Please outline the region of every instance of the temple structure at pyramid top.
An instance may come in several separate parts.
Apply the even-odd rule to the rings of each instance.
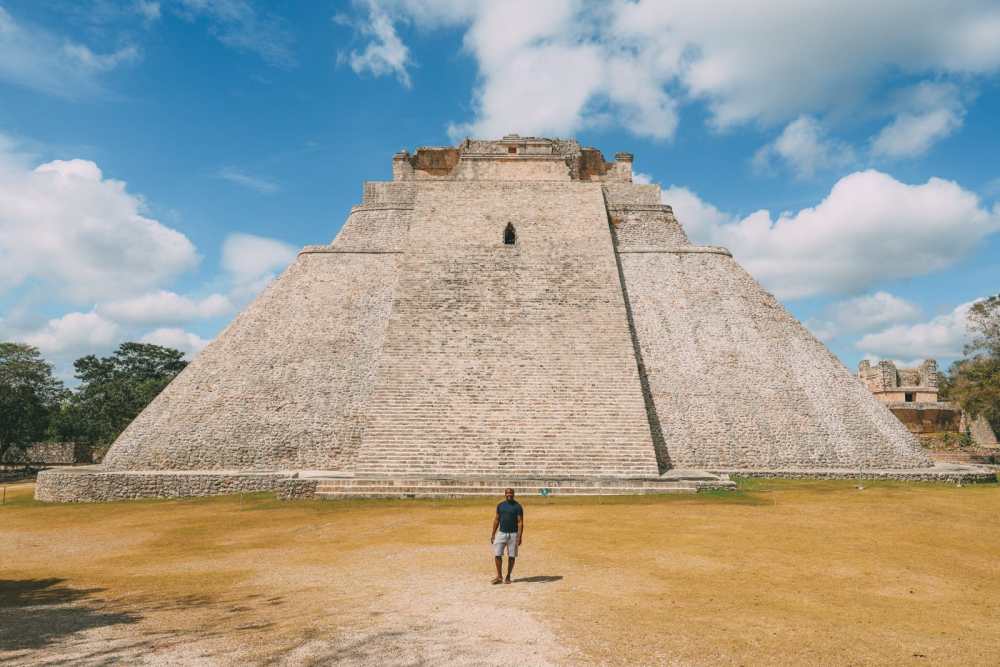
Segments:
[[[939,474],[912,436],[851,372],[745,272],[724,248],[692,245],[657,186],[632,182],[632,155],[618,152],[612,162],[576,141],[510,136],[494,141],[467,140],[457,147],[426,147],[392,157],[392,181],[365,182],[362,198],[331,243],[304,247],[295,262],[219,335],[123,432],[99,467],[44,472],[36,494],[46,500],[94,500],[152,495],[186,495],[278,487],[287,496],[324,492],[348,495],[463,493],[509,485],[577,492],[646,492],[701,480],[723,482],[725,473],[851,475],[861,472],[928,478]]]
[[[420,147],[411,155],[406,149],[393,156],[393,180],[398,181],[436,179],[469,180],[567,180],[632,182],[632,155],[628,153],[616,153],[614,162],[605,162],[603,155],[598,149],[582,147],[576,140],[547,139],[511,134],[499,140],[466,140],[457,147]]]

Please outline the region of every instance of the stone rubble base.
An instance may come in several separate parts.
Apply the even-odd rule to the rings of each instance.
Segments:
[[[481,496],[500,496],[506,486],[513,486],[521,496],[546,495],[638,495],[698,492],[735,489],[734,477],[809,479],[865,479],[940,482],[961,484],[997,482],[995,470],[979,466],[940,464],[931,468],[904,470],[848,470],[842,469],[683,471],[670,470],[659,478],[639,479],[610,478],[510,479],[487,477],[422,478],[418,477],[364,477],[320,471],[108,471],[98,465],[44,470],[38,475],[35,498],[47,502],[102,502],[150,498],[176,498],[272,491],[282,500],[318,498],[427,498]]]
[[[996,470],[983,466],[939,463],[929,468],[907,469],[896,470],[888,469],[876,469],[854,470],[817,468],[813,469],[791,470],[732,469],[712,471],[718,474],[730,477],[760,478],[811,479],[858,479],[930,482],[941,482],[957,484],[994,483],[998,481]]]
[[[98,465],[68,468],[53,468],[39,473],[36,484],[35,499],[47,502],[100,502],[152,498],[173,498],[222,495],[266,491],[278,491],[283,484],[293,484],[296,480],[296,472],[198,471],[106,471]]]

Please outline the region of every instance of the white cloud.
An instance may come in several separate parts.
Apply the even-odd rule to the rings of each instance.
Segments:
[[[617,124],[637,134],[661,139],[672,137],[677,123],[676,100],[702,101],[708,105],[713,126],[725,128],[749,122],[784,124],[803,114],[851,114],[870,102],[869,96],[894,73],[928,78],[988,75],[1000,69],[1000,7],[988,0],[970,0],[922,5],[917,11],[908,0],[821,2],[782,0],[763,4],[732,0],[714,4],[692,0],[585,3],[568,0],[495,2],[450,0],[371,0],[355,3],[374,20],[387,15],[393,25],[374,29],[375,20],[363,22],[374,54],[386,51],[393,56],[379,59],[380,73],[407,80],[412,58],[398,38],[394,25],[410,23],[423,30],[454,28],[464,30],[464,49],[476,59],[480,82],[473,94],[474,120],[452,125],[452,135],[466,131],[487,137],[509,132],[566,134],[597,124]]]
[[[134,11],[140,15],[146,22],[152,22],[158,20],[161,16],[161,7],[159,2],[151,0],[136,0],[134,7]]]
[[[33,280],[46,284],[59,294],[79,303],[120,297],[145,291],[196,265],[198,258],[193,244],[182,234],[144,215],[142,198],[128,192],[124,182],[105,178],[96,164],[85,160],[55,160],[30,169],[0,154],[0,292]]]
[[[772,217],[770,211],[760,210],[741,219],[718,210],[687,189],[674,187],[663,192],[663,202],[672,205],[678,218],[694,242],[724,245],[732,250],[736,258],[758,279],[781,298],[796,298],[825,293],[857,292],[883,281],[921,275],[948,267],[975,248],[984,237],[1000,229],[1000,204],[985,210],[976,195],[953,182],[933,177],[923,185],[908,185],[878,171],[870,170],[850,174],[836,182],[828,196],[816,206]]]
[[[119,325],[104,318],[95,312],[70,312],[58,318],[49,320],[45,326],[38,330],[24,334],[20,338],[29,344],[38,347],[43,354],[63,355],[69,353],[90,353],[95,348],[107,347],[116,342],[120,332]]]
[[[139,341],[176,349],[186,353],[189,359],[196,355],[211,342],[195,334],[179,328],[159,328],[143,336]]]
[[[671,186],[662,191],[661,198],[663,203],[671,205],[675,214],[689,237],[695,243],[717,243],[716,238],[724,226],[735,225],[738,221],[735,217],[723,212],[711,204],[702,200],[697,194],[686,188],[678,186]]]
[[[407,88],[412,85],[407,68],[410,63],[409,50],[397,35],[393,22],[375,1],[369,0],[367,4],[367,19],[357,25],[357,31],[371,39],[362,52],[352,50],[349,54],[343,55],[338,59],[348,62],[353,71],[358,74],[368,72],[376,76],[392,74]]]
[[[897,158],[917,157],[925,153],[933,144],[950,135],[962,125],[965,111],[957,86],[950,84],[938,84],[925,82],[903,92],[897,104],[899,109],[893,121],[882,129],[872,141],[872,153],[878,157]]]
[[[295,258],[297,251],[294,247],[286,243],[272,239],[247,234],[235,233],[228,236],[224,242],[222,252],[222,266],[229,273],[236,284],[245,285],[258,282],[263,278],[270,279],[276,271],[283,269]]]
[[[263,194],[272,194],[279,191],[279,187],[276,183],[257,177],[249,175],[238,169],[233,167],[225,167],[219,170],[218,175],[221,178],[237,185],[254,190]]]
[[[708,102],[718,126],[725,127],[753,120],[775,123],[801,114],[830,109],[848,110],[856,106],[887,72],[977,74],[994,72],[1000,64],[1000,7],[987,0],[970,0],[947,3],[925,3],[916,11],[909,0],[886,0],[875,4],[861,0],[846,0],[836,3],[778,0],[764,4],[730,0],[718,3],[683,0],[667,3],[647,0],[621,4],[613,27],[621,39],[635,39],[639,50],[652,41],[673,39],[690,51],[678,76],[689,93]]]
[[[851,332],[865,331],[891,323],[900,322],[913,319],[920,315],[919,307],[910,302],[883,291],[879,291],[872,294],[841,301],[831,305],[828,309],[828,313],[835,322],[845,330]]]
[[[846,166],[854,160],[853,150],[842,142],[829,138],[825,130],[817,120],[808,116],[800,116],[786,126],[778,138],[757,151],[754,158],[755,167],[767,169],[776,158],[786,163],[799,178],[811,178],[817,171]]]
[[[139,58],[139,50],[131,44],[106,53],[95,53],[87,46],[70,41],[40,27],[17,21],[0,5],[0,80],[53,95],[72,98],[100,93],[99,75],[115,68],[124,63],[133,62]]]
[[[810,320],[805,323],[821,340],[829,340],[840,335],[868,331],[885,325],[914,319],[920,315],[920,309],[914,304],[884,291],[879,291],[874,293],[840,301],[830,305],[824,311],[822,319]]]
[[[65,44],[63,48],[66,55],[79,66],[97,72],[104,72],[112,70],[122,63],[133,62],[139,59],[140,55],[138,49],[131,45],[114,52],[105,54],[97,54],[86,46],[78,44]]]
[[[208,22],[212,34],[223,44],[238,51],[256,54],[271,66],[290,67],[297,63],[292,48],[293,37],[282,19],[273,15],[259,13],[248,0],[178,0],[168,6],[183,19],[191,21],[201,18]]]
[[[97,312],[115,321],[136,324],[177,324],[229,314],[235,309],[229,297],[221,294],[214,294],[199,300],[192,299],[170,291],[161,290],[132,298],[97,305]]]
[[[886,358],[925,358],[952,359],[960,356],[968,335],[967,328],[967,313],[975,301],[959,305],[949,313],[935,317],[928,321],[909,325],[897,325],[876,333],[867,334],[856,343],[856,347],[870,355]]]

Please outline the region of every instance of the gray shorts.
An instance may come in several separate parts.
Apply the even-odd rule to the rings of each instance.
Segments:
[[[495,557],[502,557],[506,545],[508,557],[512,558],[516,558],[518,549],[517,542],[518,534],[515,532],[510,533],[504,532],[497,532],[493,541],[493,550]]]

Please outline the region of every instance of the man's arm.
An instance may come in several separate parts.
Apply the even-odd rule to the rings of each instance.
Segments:
[[[497,511],[493,522],[490,540],[491,545],[494,541],[496,532],[499,526],[500,517],[499,516],[499,511]]]
[[[517,516],[517,520],[518,534],[517,541],[517,545],[520,546],[522,542],[522,538],[524,530],[524,523],[523,512]]]

